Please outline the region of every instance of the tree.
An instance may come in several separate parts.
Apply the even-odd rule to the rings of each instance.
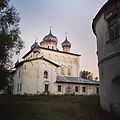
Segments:
[[[95,77],[95,81],[98,81],[98,77]]]
[[[14,7],[9,5],[10,0],[0,0],[0,89],[2,89],[7,86],[8,82],[8,78],[10,78],[8,71],[9,65],[11,64],[9,64],[13,55],[13,53],[14,53],[18,54],[23,47],[24,46],[24,42],[21,39],[19,35],[20,33],[19,27],[19,23],[20,19],[16,10]]]
[[[93,79],[93,73],[83,70],[84,71],[80,71],[80,77],[84,79],[94,80]]]

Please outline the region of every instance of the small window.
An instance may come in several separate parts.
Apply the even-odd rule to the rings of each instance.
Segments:
[[[82,87],[82,92],[86,92],[86,88],[84,87]]]
[[[45,92],[48,92],[49,88],[49,85],[47,84],[45,84]]]
[[[46,78],[47,80],[48,76],[48,72],[46,71],[44,71],[44,78]]]
[[[48,48],[49,50],[49,45]]]
[[[109,29],[108,27],[109,31],[109,38],[110,40],[116,38],[119,34],[120,36],[120,32],[119,28],[120,26],[118,22],[118,16],[116,15],[117,16],[112,16],[108,21]]]
[[[24,67],[25,71],[26,69],[26,64]]]
[[[20,78],[20,71],[19,69],[18,77]]]
[[[52,49],[54,49],[54,46],[52,46]]]
[[[22,91],[22,83],[20,83],[20,91]]]
[[[78,92],[78,86],[75,86],[75,92]]]
[[[99,94],[99,88],[96,88],[96,93]]]
[[[61,75],[64,75],[64,67],[61,67]]]
[[[17,85],[17,92],[19,92],[19,82]]]
[[[58,85],[58,92],[61,92],[61,85]]]

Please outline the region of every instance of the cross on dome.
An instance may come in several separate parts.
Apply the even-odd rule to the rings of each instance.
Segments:
[[[51,33],[52,26],[50,25],[49,29],[50,31],[50,35]]]

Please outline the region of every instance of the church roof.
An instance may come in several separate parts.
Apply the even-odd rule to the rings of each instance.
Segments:
[[[27,59],[29,60],[24,60],[15,65],[15,68],[17,68],[23,64],[23,63],[32,61],[40,59],[44,60],[50,63],[51,64],[52,64],[57,67],[61,67],[59,65],[43,57],[37,57],[39,58]]]
[[[50,41],[57,42],[58,41],[57,37],[52,34],[51,30],[50,29],[50,33],[44,37],[42,43],[44,41],[45,42]]]
[[[70,53],[62,51],[52,49],[41,47],[39,48],[42,49],[43,49],[51,51],[60,52],[61,53],[73,55],[78,56],[82,56],[80,54],[72,53]],[[29,55],[33,50],[32,49],[22,57],[23,59]]]
[[[71,43],[67,40],[67,35],[66,38],[64,42],[62,43],[62,47],[71,47]]]
[[[84,84],[95,85],[99,85],[99,81],[96,81],[84,79],[80,77],[73,77],[61,76],[57,76],[56,82],[59,83],[67,83],[80,84]]]

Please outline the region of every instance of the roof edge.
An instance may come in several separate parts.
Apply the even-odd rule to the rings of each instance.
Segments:
[[[42,47],[39,48],[44,49],[57,52],[68,54],[78,56],[82,56],[80,54],[72,53],[70,53],[62,51],[50,49]],[[23,59],[29,55],[32,51],[31,49],[28,53],[27,53],[22,57]]]
[[[92,25],[93,32],[96,36],[95,26],[97,22],[97,21],[103,13],[114,0],[108,0],[101,8],[96,15],[93,20]]]
[[[32,61],[40,59],[42,59],[52,64],[57,67],[59,67],[61,66],[47,59],[42,56],[42,57],[35,58],[27,60],[24,60],[15,65],[15,69],[16,68],[20,66],[26,62]]]

